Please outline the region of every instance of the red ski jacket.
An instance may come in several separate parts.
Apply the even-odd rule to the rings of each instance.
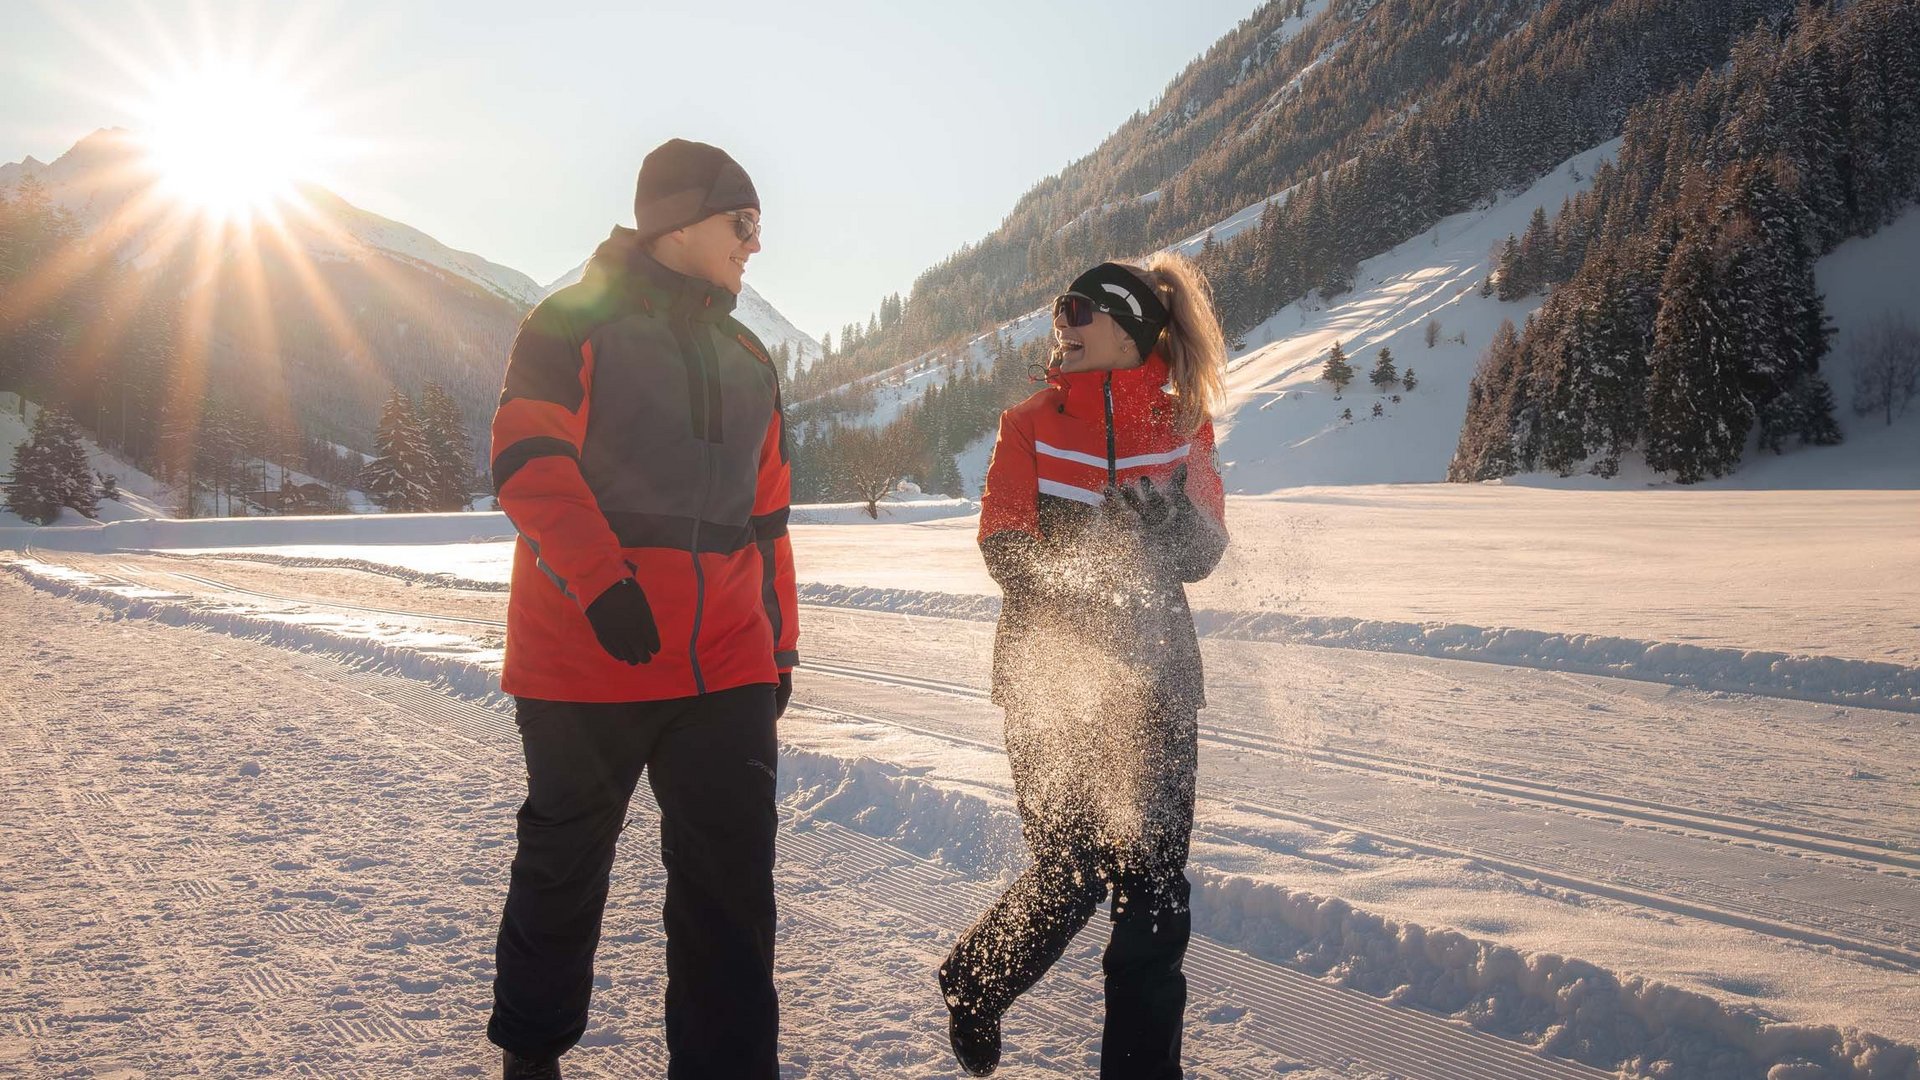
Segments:
[[[661,700],[775,681],[797,663],[797,598],[789,533],[790,470],[777,375],[763,345],[733,317],[734,294],[667,269],[646,253],[633,230],[619,229],[596,252],[582,281],[545,299],[526,317],[515,340],[492,430],[492,474],[499,503],[521,536],[515,551],[502,688],[515,696],[582,702]],[[629,576],[637,580],[651,607],[664,647],[647,665],[629,666],[604,652],[583,612],[606,589]]]
[[[1210,421],[1188,435],[1175,424],[1177,404],[1165,389],[1169,369],[1156,353],[1137,369],[1054,374],[1049,386],[1003,413],[983,493],[979,541],[989,569],[1005,594],[995,650],[994,698],[1009,707],[1034,707],[1072,681],[1067,671],[1078,655],[1099,654],[1147,677],[1163,703],[1196,708],[1204,704],[1199,651],[1183,585],[1209,575],[1227,546],[1223,485],[1214,454],[1214,434]],[[1159,527],[1147,528],[1112,492],[1147,477],[1163,493],[1184,467],[1186,505]]]

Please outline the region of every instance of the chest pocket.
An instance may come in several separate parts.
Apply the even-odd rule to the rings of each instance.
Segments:
[[[589,423],[582,451],[581,469],[600,507],[620,533],[622,522],[643,516],[658,527],[664,520],[743,526],[749,521],[757,482],[759,453],[774,409],[774,384],[772,371],[713,324],[696,321],[670,327],[667,318],[638,314],[600,328],[594,335],[595,362]]]

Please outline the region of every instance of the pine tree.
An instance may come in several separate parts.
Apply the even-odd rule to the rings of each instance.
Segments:
[[[1417,382],[1413,367],[1408,367],[1401,373],[1401,382],[1404,389],[1409,392],[1415,389]]]
[[[431,506],[431,463],[412,402],[408,396],[396,388],[383,407],[376,437],[377,456],[362,472],[361,487],[374,501],[389,512],[419,512]]]
[[[1524,282],[1519,243],[1516,237],[1509,233],[1498,262],[1498,296],[1501,301],[1508,302],[1520,299],[1528,293],[1529,288]]]
[[[77,424],[65,410],[51,406],[37,412],[27,440],[14,448],[13,477],[6,490],[7,507],[23,518],[45,525],[55,520],[62,508],[70,508],[90,518],[98,514],[98,496],[95,479]]]
[[[1351,382],[1354,373],[1339,342],[1335,341],[1322,370],[1321,379],[1334,385],[1336,400],[1347,384]]]
[[[472,495],[474,472],[470,441],[459,406],[438,382],[425,386],[419,411],[419,431],[426,457],[424,484],[426,492],[425,508],[438,513],[465,510]]]
[[[1740,386],[1741,336],[1722,287],[1721,270],[1704,238],[1687,237],[1675,251],[1661,288],[1662,302],[1656,319],[1654,345],[1649,364],[1647,463],[1657,470],[1671,473],[1683,485],[1725,475],[1737,465],[1753,418]]]
[[[53,494],[59,505],[73,509],[90,519],[98,514],[98,496],[95,476],[77,423],[64,409],[47,408],[36,417],[34,436],[46,450],[52,477],[56,486]]]
[[[1372,416],[1376,418],[1381,417],[1384,411],[1382,403],[1376,400],[1372,406]]]
[[[1371,384],[1383,391],[1399,381],[1399,376],[1392,359],[1390,349],[1384,346],[1380,351],[1375,365],[1370,375]]]
[[[6,509],[24,519],[37,524],[50,524],[56,519],[60,506],[55,496],[57,489],[47,455],[36,439],[30,438],[15,445],[12,456],[11,475],[4,492]]]
[[[963,478],[961,477],[955,456],[951,450],[941,450],[929,477],[928,493],[945,495],[951,497],[961,497],[965,495]]]

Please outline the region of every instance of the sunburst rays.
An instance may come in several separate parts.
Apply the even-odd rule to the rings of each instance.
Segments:
[[[285,20],[267,34],[255,20],[261,8],[243,7],[218,16],[203,2],[184,9],[142,7],[129,29],[95,24],[63,4],[47,8],[115,72],[119,79],[69,88],[137,121],[138,131],[95,135],[81,168],[71,170],[49,194],[81,218],[87,233],[0,302],[0,317],[27,318],[99,276],[116,284],[116,293],[101,297],[75,348],[78,362],[98,363],[124,342],[133,312],[159,288],[179,288],[167,414],[197,430],[201,405],[214,390],[208,366],[218,351],[247,366],[262,408],[288,409],[290,394],[281,349],[290,340],[280,316],[295,310],[297,323],[312,322],[358,377],[384,381],[385,373],[312,249],[344,251],[381,291],[412,312],[426,313],[431,305],[378,258],[356,259],[365,246],[302,193],[303,184],[327,185],[333,173],[380,148],[338,133],[340,114],[381,96],[381,90],[345,76],[369,28],[334,34],[312,4],[283,9]]]

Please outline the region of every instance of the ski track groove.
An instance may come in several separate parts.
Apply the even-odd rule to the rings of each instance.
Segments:
[[[1255,801],[1235,800],[1236,804],[1261,815],[1325,829],[1358,831],[1373,840],[1435,856],[1466,859],[1522,880],[1535,879],[1629,903],[1735,926],[1804,943],[1853,951],[1911,970],[1920,971],[1920,917],[1910,925],[1888,923],[1884,914],[1874,916],[1883,922],[1874,935],[1838,932],[1830,927],[1801,926],[1792,921],[1794,914],[1859,918],[1860,913],[1773,892],[1772,898],[1788,912],[1754,905],[1751,895],[1719,889],[1709,902],[1696,903],[1662,892],[1658,882],[1640,882],[1629,877],[1619,884],[1597,882],[1583,874],[1541,865],[1537,850],[1509,846],[1503,851],[1477,851],[1428,836],[1411,836],[1295,813]],[[161,569],[161,573],[205,587],[276,602],[344,609],[364,613],[504,628],[503,621],[368,606],[315,598],[302,599],[235,586],[199,575]],[[803,666],[818,673],[918,689],[973,700],[985,700],[985,693],[971,686],[817,661]],[[1260,744],[1243,748],[1296,760],[1309,752],[1257,736]],[[1858,883],[1837,889],[1821,886],[1821,894],[1874,906]],[[1625,805],[1604,812],[1610,816],[1629,818],[1642,827],[1657,826],[1644,811]],[[1793,827],[1767,823],[1787,835],[1766,838],[1763,842],[1812,850],[1807,841],[1792,838]],[[1577,811],[1582,810],[1540,788],[1522,798]],[[1358,771],[1392,775],[1394,770],[1369,766],[1363,759],[1345,758],[1336,764]],[[1684,827],[1725,838],[1728,830],[1694,820]],[[1223,742],[1219,728],[1203,724],[1203,741]],[[1848,838],[1848,843],[1871,849],[1878,846],[1863,838]],[[908,726],[887,718],[863,717],[868,720],[903,728]],[[999,747],[967,739],[970,744],[997,751]],[[1874,852],[1846,856],[1865,860]],[[1691,814],[1681,808],[1668,807],[1675,814]],[[1245,741],[1229,736],[1225,744]],[[1890,910],[1882,903],[1875,912]]]
[[[1272,1030],[1244,1018],[1235,1026],[1239,1036],[1271,1052],[1335,1067],[1363,1059],[1400,1076],[1438,1080],[1500,1080],[1597,1078],[1606,1074],[1575,1063],[1546,1058],[1494,1036],[1417,1011],[1384,1004],[1355,991],[1325,984],[1307,975],[1221,946],[1196,935],[1190,948],[1189,976],[1197,986],[1226,986],[1237,1003],[1255,1006],[1250,1015],[1272,1016]],[[788,813],[780,837],[784,856],[826,866],[853,861],[859,869],[863,900],[880,903],[921,922],[931,931],[955,935],[990,904],[998,893],[919,857],[839,824],[815,819],[796,830]],[[413,721],[437,732],[460,716],[459,732],[519,740],[513,722],[495,709],[446,696],[402,678],[334,669],[331,680],[413,715]],[[1088,1027],[1086,1017],[1048,1009],[1052,1033]],[[1097,976],[1097,961],[1083,958],[1062,961],[1066,971],[1085,979]],[[804,895],[783,903],[783,915],[811,919]],[[1024,1025],[1010,1018],[1009,1034]],[[929,968],[928,993],[936,993]]]
[[[1410,761],[1354,748],[1317,748],[1296,746],[1270,736],[1209,721],[1201,724],[1202,732],[1216,741],[1360,772],[1406,777],[1565,808],[1590,811],[1716,834],[1715,838],[1753,840],[1890,866],[1920,870],[1920,856],[1906,854],[1897,843],[1877,838],[1853,836],[1779,822],[1675,806],[1637,798],[1586,791],[1540,781]],[[988,700],[987,692],[976,687],[877,669],[851,666],[828,660],[814,660],[802,665],[810,672],[908,687],[978,701]]]
[[[1754,819],[1741,819],[1734,815],[1718,815],[1688,810],[1640,800],[1618,799],[1619,805],[1599,808],[1599,812],[1615,817],[1634,817],[1650,821],[1654,813],[1676,812],[1693,819],[1677,826],[1689,830],[1728,833],[1727,828],[1716,829],[1699,818],[1717,818],[1746,828],[1751,821],[1754,827],[1775,830],[1784,835],[1770,835],[1761,837],[1741,836],[1740,839],[1754,839],[1777,846],[1798,846],[1827,854],[1841,854],[1848,858],[1859,860],[1873,860],[1879,852],[1829,851],[1811,845],[1806,838],[1883,849],[1895,847],[1887,842],[1802,829]],[[323,600],[303,600],[240,588],[199,576],[162,571],[205,587],[281,602],[338,608],[397,617],[432,620],[498,628],[504,625],[501,621],[381,608]],[[1783,936],[1795,936],[1844,949],[1854,949],[1880,955],[1909,968],[1920,970],[1920,952],[1910,952],[1904,949],[1860,948],[1863,943],[1841,936],[1826,934],[1797,934],[1793,931],[1806,929],[1792,926],[1768,926],[1763,919],[1732,923],[1771,933],[1787,932]],[[431,711],[442,724],[454,724],[476,743],[503,734],[502,727],[511,728],[511,722],[475,717],[461,708],[446,709],[442,707]],[[957,684],[933,684],[931,680],[918,680],[889,673],[853,669],[842,669],[843,678],[857,670],[856,677],[881,675],[883,681],[893,681],[901,685],[938,692],[960,691],[960,696],[979,698],[985,695],[970,687],[962,687]],[[1403,775],[1408,763],[1396,762],[1379,755],[1368,755],[1363,752],[1354,752],[1341,760],[1323,763],[1379,773],[1396,773]],[[1224,733],[1229,741],[1256,740],[1263,744],[1247,748],[1297,759],[1310,753],[1298,748],[1283,746],[1254,733],[1210,727],[1216,739]],[[1521,799],[1554,802],[1555,786],[1521,780],[1516,786],[1521,789],[1516,796]],[[386,701],[397,709],[407,710],[420,695],[420,691],[409,691],[393,695],[395,700],[387,701],[387,696],[376,692],[360,691],[375,700]],[[1416,766],[1430,775],[1423,778],[1455,786],[1471,786],[1460,782],[1458,771],[1424,766]],[[1303,816],[1290,814],[1277,808],[1242,803],[1243,808],[1263,813],[1270,813],[1296,820],[1304,820]],[[957,738],[948,733],[925,731],[930,735],[996,750],[998,746],[989,746],[976,740]],[[1537,876],[1539,867],[1524,866],[1495,868],[1523,876]],[[1513,779],[1493,777],[1478,774],[1472,777],[1482,786],[1479,790]],[[1454,856],[1462,856],[1481,862],[1488,862],[1483,857],[1472,852],[1445,850],[1436,853]],[[1798,903],[1800,910],[1813,912],[1838,910],[1820,905]],[[829,665],[814,663],[806,666],[829,675],[836,674]],[[1903,865],[1898,854],[1880,856],[1878,861]],[[858,718],[904,728],[908,725],[872,717]],[[1590,793],[1564,790],[1564,799],[1594,795]],[[1579,890],[1594,883],[1575,880],[1571,882],[1561,882]],[[1201,939],[1195,939],[1195,956],[1206,952]],[[1348,828],[1338,823],[1313,822],[1318,827]],[[1402,843],[1405,839],[1384,835],[1380,838],[1389,843]],[[1623,895],[1630,902],[1661,899]],[[1705,908],[1703,917],[1711,918],[1722,913]],[[1370,756],[1380,759],[1371,766],[1364,761]],[[1902,942],[1906,944],[1920,942],[1920,935]],[[1535,1063],[1547,1060],[1529,1055],[1529,1063]],[[1488,793],[1513,796],[1513,792],[1496,791]],[[1335,750],[1321,752],[1338,755],[1348,752]],[[1684,911],[1680,913],[1702,915],[1700,911]],[[1575,806],[1572,808],[1590,810],[1596,808]],[[439,697],[430,691],[423,691],[428,696]],[[1612,796],[1596,796],[1603,799],[1617,799]],[[1800,834],[1800,840],[1793,837],[1794,833]],[[1462,1075],[1451,1072],[1440,1075]],[[1659,824],[1674,824],[1670,822],[1655,822]],[[1424,845],[1414,843],[1416,849]],[[1657,902],[1649,906],[1661,907]]]
[[[1860,877],[1853,885],[1802,884],[1802,890],[1817,889],[1818,895],[1871,904],[1874,927],[1851,926],[1852,933],[1791,922],[1795,914],[1860,919],[1863,913],[1781,894],[1777,882],[1766,898],[1780,906],[1772,909],[1754,904],[1751,894],[1718,890],[1710,902],[1690,900],[1662,890],[1662,882],[1627,879],[1622,883],[1599,882],[1584,874],[1546,865],[1537,849],[1509,845],[1501,852],[1460,846],[1455,837],[1443,833],[1438,839],[1416,822],[1399,821],[1400,831],[1292,811],[1242,794],[1228,797],[1216,782],[1213,795],[1237,809],[1330,832],[1352,832],[1372,841],[1437,857],[1461,859],[1520,880],[1535,880],[1640,906],[1737,927],[1810,945],[1841,949],[1908,970],[1920,971],[1920,921],[1895,921],[1899,906],[1862,893],[1868,887],[1896,882],[1912,889],[1906,878],[1875,874]],[[810,708],[864,722],[881,724],[954,743],[998,752],[997,744],[889,718],[804,703]],[[890,673],[861,672],[853,678],[931,690],[924,679],[895,680]],[[1675,865],[1691,868],[1682,878],[1701,885],[1698,858],[1687,861],[1677,852]],[[984,701],[985,694],[967,687],[953,687],[952,695]],[[1723,860],[1753,853],[1730,845],[1717,854]],[[1285,759],[1301,756],[1290,749],[1264,751]],[[832,676],[831,668],[808,664],[808,669]],[[1827,863],[1837,873],[1846,869]]]
[[[1773,821],[1674,806],[1630,797],[1591,792],[1515,777],[1409,762],[1350,748],[1296,748],[1258,733],[1208,723],[1202,729],[1218,741],[1245,740],[1248,748],[1307,758],[1327,765],[1380,774],[1409,776],[1491,794],[1537,801],[1564,808],[1632,818],[1648,824],[1677,827],[1740,840],[1750,840],[1920,871],[1920,855],[1905,853],[1897,843],[1881,839],[1849,835]],[[195,574],[159,571],[210,588],[278,602],[345,609],[363,613],[482,626],[504,630],[505,621],[370,606],[317,598],[301,598],[252,590]],[[808,671],[891,683],[977,700],[986,700],[985,692],[974,687],[874,669],[853,667],[816,659],[803,665]],[[1549,671],[1599,701],[1606,697],[1563,672]]]

